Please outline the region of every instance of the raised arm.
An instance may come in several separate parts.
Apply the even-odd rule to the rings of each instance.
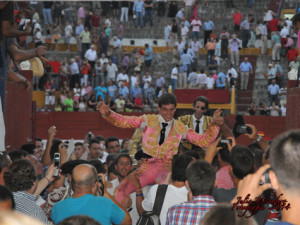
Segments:
[[[190,142],[195,145],[202,147],[207,147],[215,140],[218,135],[219,131],[220,128],[214,124],[212,123],[211,123],[204,134],[202,135],[196,133],[193,129],[189,128],[186,136],[186,140]]]
[[[220,123],[221,125],[221,117],[220,116],[223,110],[219,109],[214,112],[212,121],[206,131],[203,135],[201,135],[197,133],[192,129],[189,129],[186,136],[186,140],[187,140],[193,144],[202,147],[207,147],[214,142],[219,133],[220,128],[219,125]]]
[[[104,119],[105,119],[114,125],[123,128],[140,128],[142,122],[145,122],[145,118],[143,116],[139,117],[135,116],[125,116],[112,112],[108,106],[102,101],[98,104],[98,109],[99,111],[102,115]]]

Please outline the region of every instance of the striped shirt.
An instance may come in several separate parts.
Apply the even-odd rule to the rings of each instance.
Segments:
[[[233,188],[234,186],[233,180],[229,173],[229,166],[225,166],[218,170],[218,172],[216,174],[216,185],[218,188],[222,188],[229,189]]]
[[[190,201],[175,205],[168,209],[166,225],[171,225],[199,224],[200,221],[208,210],[216,204],[212,196],[208,195],[200,195],[195,197]]]
[[[35,196],[24,192],[19,191],[17,192],[13,192],[13,194],[16,206],[16,211],[18,211],[31,217],[45,224],[48,224],[48,220],[45,214],[41,208],[35,203]]]

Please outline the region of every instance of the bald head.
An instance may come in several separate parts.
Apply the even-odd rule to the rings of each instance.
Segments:
[[[72,188],[74,192],[81,191],[91,191],[97,179],[97,172],[95,168],[91,165],[87,164],[82,164],[75,167],[72,172]]]

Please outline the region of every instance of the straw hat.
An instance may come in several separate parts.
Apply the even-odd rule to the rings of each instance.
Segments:
[[[44,69],[42,61],[37,57],[35,57],[29,60],[29,61],[31,64],[31,69],[33,72],[33,76],[35,76],[40,77],[44,75]]]

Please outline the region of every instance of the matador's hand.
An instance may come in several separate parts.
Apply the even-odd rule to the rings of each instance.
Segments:
[[[102,116],[107,117],[110,115],[111,111],[109,107],[102,101],[100,103],[99,101],[97,108],[102,115]]]

